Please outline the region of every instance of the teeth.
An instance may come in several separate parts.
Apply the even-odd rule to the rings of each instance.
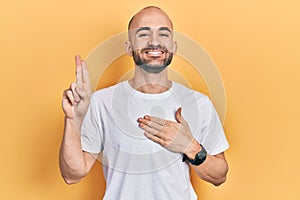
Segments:
[[[153,55],[154,56],[162,55],[161,54],[163,53],[160,51],[150,51],[146,53]]]

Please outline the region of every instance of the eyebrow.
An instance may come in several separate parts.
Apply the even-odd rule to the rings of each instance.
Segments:
[[[165,30],[171,33],[171,30],[167,27],[160,27],[159,29],[160,31]]]
[[[135,32],[137,33],[144,30],[150,31],[152,29],[149,27],[141,27]],[[161,27],[157,30],[162,31],[164,31],[165,30],[171,33],[171,30],[167,27]]]
[[[138,29],[136,33],[137,33],[144,30],[148,30],[148,31],[152,29],[149,27],[142,27]]]

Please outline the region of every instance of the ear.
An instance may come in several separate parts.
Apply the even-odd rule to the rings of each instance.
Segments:
[[[132,56],[132,45],[130,41],[126,41],[125,44],[125,49],[128,55],[131,56]]]
[[[173,41],[173,48],[172,46],[173,49],[172,50],[174,55],[176,55],[177,49],[177,42],[175,41]]]

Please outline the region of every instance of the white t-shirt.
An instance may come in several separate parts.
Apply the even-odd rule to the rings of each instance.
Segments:
[[[90,105],[82,126],[81,137],[83,151],[96,154],[101,153],[101,161],[103,165],[106,186],[104,200],[196,200],[197,196],[193,189],[190,180],[190,171],[188,163],[182,163],[182,154],[172,152],[155,143],[144,136],[144,131],[138,127],[137,119],[146,115],[150,115],[169,120],[176,121],[175,117],[175,113],[178,108],[182,106],[182,116],[188,123],[192,133],[197,140],[204,146],[210,155],[215,155],[224,151],[229,147],[221,124],[218,116],[213,106],[208,97],[196,91],[187,88],[173,81],[172,86],[168,91],[158,94],[148,94],[140,92],[134,89],[129,85],[128,81],[124,81],[113,86],[95,92],[92,96]]]

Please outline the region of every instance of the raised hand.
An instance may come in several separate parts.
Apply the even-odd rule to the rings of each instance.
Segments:
[[[75,56],[76,70],[76,82],[72,83],[69,88],[65,90],[63,94],[62,105],[63,110],[65,114],[65,117],[71,119],[75,120],[77,122],[82,122],[83,119],[87,111],[88,107],[90,103],[91,91],[89,76],[87,66],[85,62],[86,61],[81,60],[80,56],[76,55],[78,56]]]
[[[175,113],[176,122],[171,121],[147,115],[142,118],[138,118],[139,127],[145,130],[145,136],[151,140],[157,143],[171,151],[179,153],[189,153],[192,147],[199,145],[194,138],[187,123],[183,118],[181,114],[181,107]]]

